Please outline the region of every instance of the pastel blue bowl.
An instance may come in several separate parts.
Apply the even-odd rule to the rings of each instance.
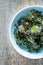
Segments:
[[[14,28],[14,24],[18,24],[18,22],[17,21],[22,17],[26,15],[31,9],[35,9],[43,12],[43,7],[38,5],[34,6],[36,5],[32,6],[30,6],[26,7],[21,10],[16,14],[11,22],[9,30],[9,34],[10,38],[11,41],[13,46],[17,51],[18,52],[25,57],[33,59],[38,59],[43,58],[43,49],[41,49],[39,53],[33,53],[35,52],[31,53],[27,51],[25,50],[27,49],[21,49],[17,44],[15,40],[16,39],[13,33],[15,26]],[[42,14],[43,14],[43,13],[42,12]]]

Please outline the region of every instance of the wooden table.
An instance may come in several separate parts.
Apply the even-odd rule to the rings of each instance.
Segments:
[[[0,0],[0,65],[43,65],[43,59],[35,60],[28,59],[22,56],[18,53],[16,51],[13,47],[10,41],[9,36],[9,26],[12,19],[17,12],[21,9],[27,6],[34,5],[43,5],[43,0]]]

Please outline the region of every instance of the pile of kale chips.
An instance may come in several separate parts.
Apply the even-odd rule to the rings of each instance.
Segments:
[[[14,25],[15,27],[13,34],[16,35],[16,41],[19,46],[27,45],[26,46],[29,52],[34,52],[32,51],[38,52],[42,47],[43,49],[43,17],[42,12],[34,9],[33,9],[23,17],[18,20],[18,25],[16,24]]]

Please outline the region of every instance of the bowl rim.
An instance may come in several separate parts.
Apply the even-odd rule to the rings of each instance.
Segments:
[[[36,56],[30,56],[23,53],[20,49],[21,48],[17,48],[18,44],[17,46],[14,46],[14,43],[11,36],[11,31],[10,33],[11,29],[11,28],[13,21],[18,14],[25,9],[33,7],[38,7],[43,8],[43,6],[39,5],[33,5],[25,7],[18,11],[16,15],[15,14],[10,24],[9,29],[9,34],[10,40],[12,44],[12,45],[18,53],[27,58],[34,59],[38,59],[43,58],[43,56],[42,55],[37,57],[38,56],[34,57]],[[16,43],[15,42],[15,44],[16,44]]]

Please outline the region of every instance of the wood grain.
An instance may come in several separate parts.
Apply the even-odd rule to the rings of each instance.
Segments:
[[[43,0],[0,0],[0,65],[43,65],[43,59],[35,60],[28,59],[22,56],[18,53],[16,51],[13,47],[10,41],[9,36],[9,26],[12,19],[17,12],[23,8],[27,6],[34,5],[43,5]]]

